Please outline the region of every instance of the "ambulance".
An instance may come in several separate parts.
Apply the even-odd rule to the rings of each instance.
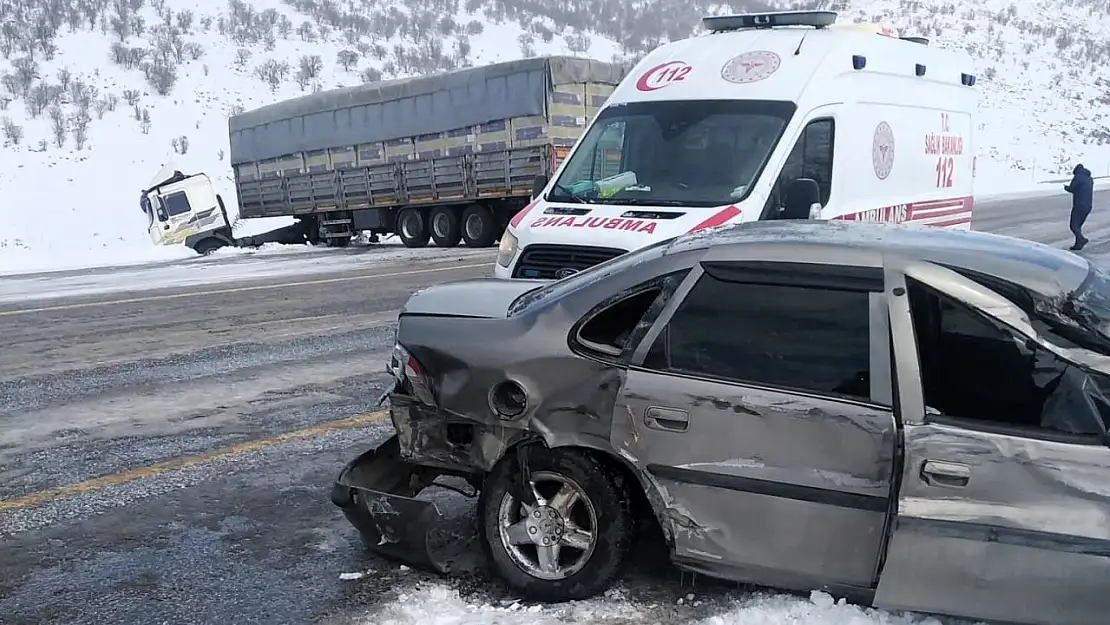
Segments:
[[[974,128],[977,97],[972,59],[965,51],[932,47],[924,38],[900,36],[895,30],[876,24],[838,24],[835,11],[789,11],[703,18],[705,34],[663,45],[641,60],[623,79],[552,176],[537,178],[531,203],[514,215],[500,242],[494,275],[505,278],[558,279],[643,246],[682,234],[738,222],[775,219],[827,219],[891,222],[971,229],[975,164]]]

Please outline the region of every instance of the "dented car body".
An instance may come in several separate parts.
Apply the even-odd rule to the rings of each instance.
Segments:
[[[820,589],[883,608],[1034,624],[1102,625],[1110,611],[1110,439],[1110,278],[1079,256],[1017,239],[920,227],[822,222],[755,222],[660,242],[556,282],[471,280],[434,286],[413,295],[400,314],[391,370],[397,381],[389,396],[396,436],[345,467],[331,495],[373,550],[445,571],[428,548],[426,533],[440,512],[417,494],[442,475],[459,476],[481,491],[477,524],[494,569],[517,591],[547,600],[583,597],[606,589],[629,547],[634,501],[659,525],[676,566],[716,577],[796,590]]]

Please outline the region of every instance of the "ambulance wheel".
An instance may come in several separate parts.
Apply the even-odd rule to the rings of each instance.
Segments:
[[[507,454],[487,476],[478,504],[481,544],[496,574],[516,593],[531,601],[556,602],[589,598],[607,590],[619,572],[629,548],[632,534],[632,516],[629,493],[620,478],[583,450],[532,448],[528,455],[530,481],[538,505],[531,506],[516,499],[509,484],[519,480],[520,472],[516,454]]]
[[[463,212],[461,220],[462,226],[462,238],[467,247],[480,248],[492,246],[498,235],[496,221],[492,212],[484,206],[475,204],[466,208]]]
[[[404,246],[408,248],[421,248],[426,246],[429,240],[430,234],[425,213],[419,208],[406,208],[398,214],[396,231]]]
[[[438,247],[452,248],[458,245],[462,237],[462,231],[459,211],[454,207],[438,207],[432,210],[430,217],[432,239]]]

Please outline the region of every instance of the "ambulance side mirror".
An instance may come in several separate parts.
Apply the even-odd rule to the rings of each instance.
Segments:
[[[532,184],[531,199],[536,199],[542,192],[547,185],[548,181],[548,177],[544,174],[538,174],[534,179]]]
[[[820,190],[817,182],[809,178],[800,178],[792,180],[786,190],[783,208],[780,219],[812,219],[819,215],[821,207],[820,200]]]

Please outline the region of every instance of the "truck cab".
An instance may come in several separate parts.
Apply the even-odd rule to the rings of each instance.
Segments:
[[[705,35],[665,44],[648,55],[623,79],[550,179],[537,179],[532,202],[514,216],[501,240],[494,274],[502,278],[558,279],[627,252],[689,232],[745,221],[780,219],[830,219],[901,222],[970,230],[974,174],[974,115],[977,105],[973,62],[966,53],[932,47],[922,38],[900,36],[892,29],[876,24],[837,24],[835,11],[793,11],[704,18]]]
[[[187,175],[167,165],[160,170],[141,194],[140,204],[147,217],[147,229],[153,243],[157,245],[178,245],[190,242],[211,241],[200,246],[190,245],[199,253],[206,253],[226,244],[218,241],[230,237],[231,230],[222,198],[215,192],[207,175],[202,173]]]

